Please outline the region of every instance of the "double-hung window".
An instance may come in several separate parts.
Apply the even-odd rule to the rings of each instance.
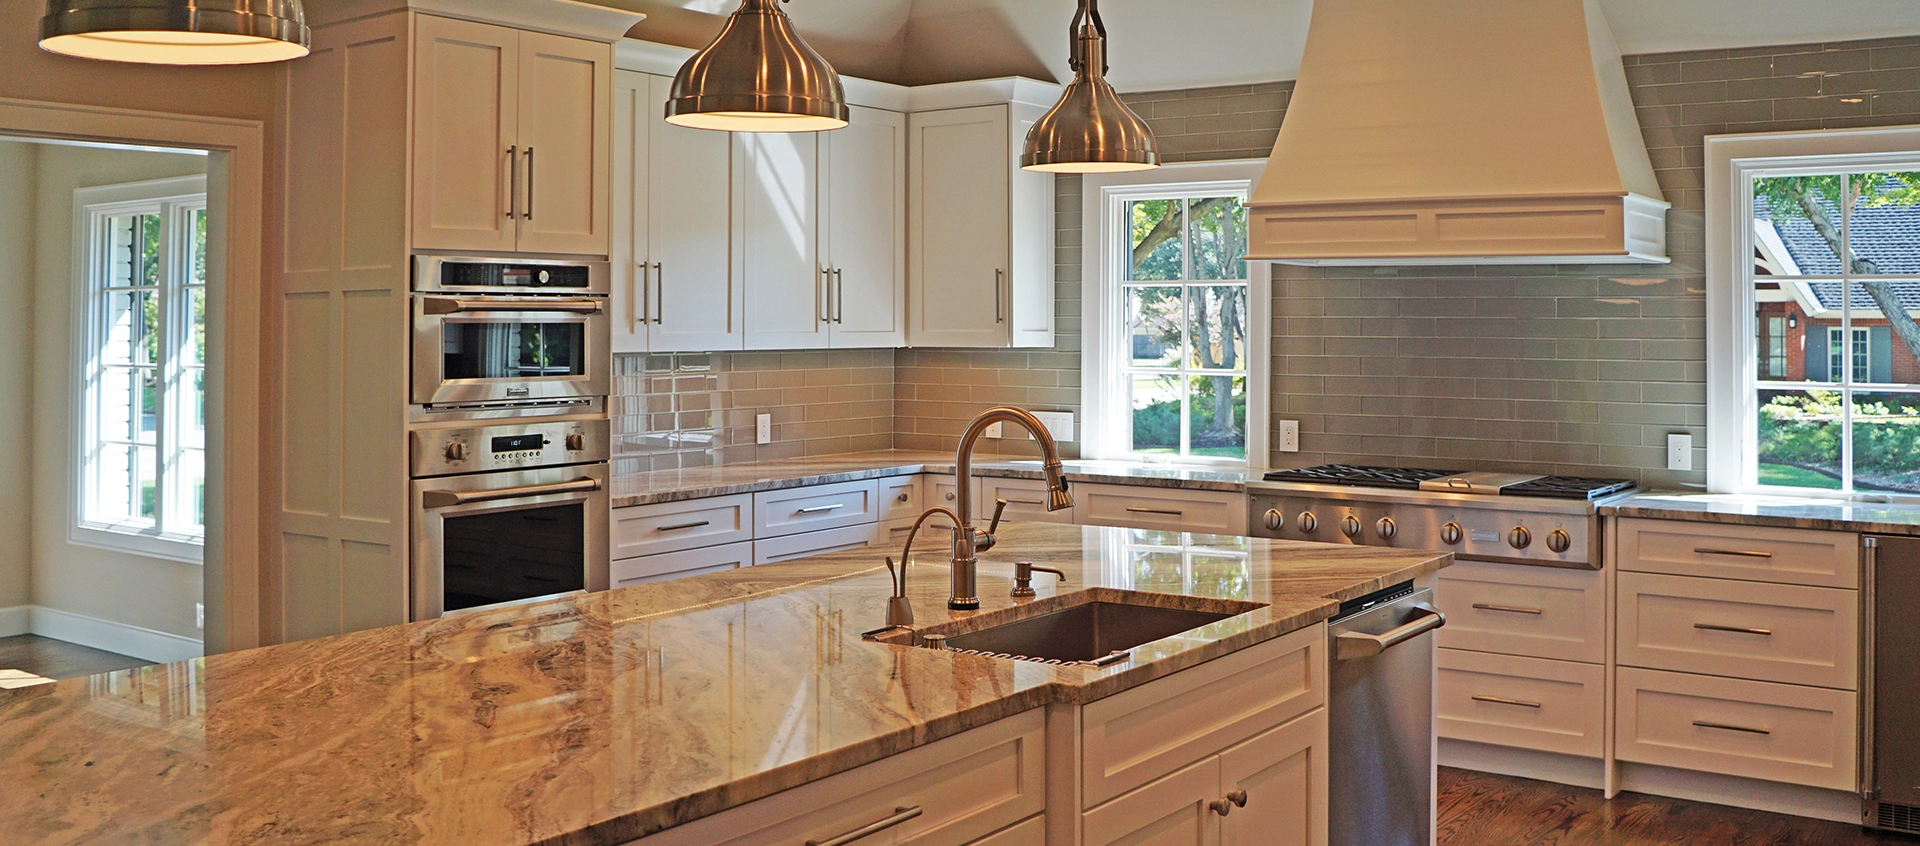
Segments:
[[[1920,495],[1920,283],[1920,130],[1714,138],[1708,140],[1709,224],[1717,237],[1709,241],[1709,487],[1722,492],[1822,492],[1844,495]]]
[[[1174,166],[1140,173],[1084,176],[1084,374],[1085,454],[1093,457],[1264,464],[1267,337],[1266,267],[1243,260],[1248,244],[1246,198],[1259,167],[1236,163]]]
[[[206,425],[205,404],[207,213],[205,177],[190,177],[78,190],[75,203],[76,278],[78,442],[76,446],[74,541],[181,560],[199,562],[205,534]]]

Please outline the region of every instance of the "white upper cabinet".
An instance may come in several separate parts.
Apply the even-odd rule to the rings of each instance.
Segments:
[[[853,106],[848,127],[820,134],[823,214],[820,242],[824,269],[832,274],[828,300],[831,347],[902,347],[906,336],[906,115],[897,112]]]
[[[748,306],[746,316],[746,348],[762,350],[823,348],[829,346],[829,292],[831,272],[824,266],[819,247],[821,209],[818,190],[820,135],[815,133],[733,133],[735,178],[734,182],[735,272],[741,279]]]
[[[1044,109],[1017,102],[917,112],[910,119],[909,319],[907,342],[915,346],[962,347],[1050,347],[1053,343],[1053,203],[1051,175],[1020,170],[1018,160],[1027,130]]]
[[[671,79],[656,75],[622,71],[616,73],[614,102],[615,148],[613,171],[614,239],[614,324],[612,339],[614,352],[718,351],[743,349],[744,291],[730,264],[732,152],[728,133],[684,128],[665,123],[663,116]]]
[[[513,28],[421,15],[415,26],[415,51],[412,246],[417,249],[527,252],[605,255],[609,250],[608,92],[612,70],[611,48],[604,43],[517,30]]]

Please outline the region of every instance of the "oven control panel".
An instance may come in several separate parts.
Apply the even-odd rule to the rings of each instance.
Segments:
[[[1414,504],[1290,495],[1256,494],[1250,497],[1250,532],[1252,536],[1333,543],[1451,551],[1461,558],[1581,568],[1599,568],[1601,560],[1591,518],[1581,515],[1516,508],[1477,508],[1446,503]]]
[[[606,461],[610,453],[609,422],[602,420],[554,422],[531,421],[458,428],[419,429],[411,432],[411,474],[414,478],[575,464]]]

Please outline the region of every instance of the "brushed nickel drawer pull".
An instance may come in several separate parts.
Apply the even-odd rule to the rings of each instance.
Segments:
[[[1772,630],[1763,628],[1728,626],[1706,623],[1694,623],[1693,627],[1700,630],[1750,634],[1765,636],[1772,636]]]
[[[1040,500],[1036,500],[1018,499],[1008,498],[1005,501],[1012,504],[1019,504],[1024,505],[1039,506],[1043,504]]]
[[[846,507],[844,503],[836,504],[807,507],[798,509],[796,513],[801,514],[811,514],[829,512]]]
[[[923,811],[922,805],[909,807],[896,807],[894,814],[882,820],[836,837],[825,840],[808,839],[803,846],[844,846],[871,835],[899,825],[922,815]]]
[[[1474,603],[1471,608],[1478,610],[1492,611],[1531,615],[1542,615],[1544,610],[1529,608],[1481,603]]]
[[[1183,511],[1178,510],[1160,509],[1140,507],[1125,507],[1126,511],[1132,513],[1155,514],[1173,516],[1183,516]]]
[[[1771,730],[1696,720],[1691,724],[1698,727],[1764,735],[1771,735]]]
[[[1524,707],[1538,709],[1542,707],[1542,703],[1493,696],[1479,695],[1474,695],[1470,698],[1475,701]]]
[[[703,527],[707,526],[711,524],[711,520],[703,520],[699,521],[659,527],[658,531],[663,532],[682,530]]]
[[[1694,548],[1695,554],[1709,554],[1759,558],[1772,558],[1774,553],[1766,551],[1735,550],[1712,548]]]

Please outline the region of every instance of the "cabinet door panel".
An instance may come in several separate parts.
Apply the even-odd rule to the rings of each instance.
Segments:
[[[1207,807],[1209,803],[1220,798],[1220,757],[1211,756],[1088,812],[1082,817],[1084,846],[1218,846],[1220,836],[1219,817]]]
[[[735,269],[746,297],[745,342],[748,349],[806,349],[827,347],[829,337],[825,276],[817,242],[820,223],[818,192],[818,137],[813,133],[739,133],[733,135],[735,173],[733,210]]]
[[[611,350],[615,353],[647,352],[651,312],[647,307],[652,279],[648,262],[648,193],[649,125],[652,119],[649,75],[623,70],[614,73],[614,90],[610,209],[612,283],[610,329]]]
[[[742,291],[729,266],[731,148],[728,133],[675,126],[662,120],[671,79],[655,76],[650,79],[647,124],[649,131],[649,259],[654,265],[650,347],[654,352],[734,350],[742,349]]]
[[[422,249],[512,251],[516,246],[512,169],[508,147],[517,147],[519,55],[520,32],[509,28],[422,15],[417,18],[415,37],[415,84],[413,178],[413,248]]]
[[[834,270],[831,323],[832,345],[837,348],[903,346],[905,339],[906,267],[906,117],[900,113],[853,106],[850,126],[820,136],[823,146],[823,198],[826,211],[822,236],[826,265]]]
[[[1325,846],[1327,839],[1327,773],[1328,731],[1326,710],[1320,709],[1227,750],[1221,756],[1223,794],[1246,791],[1246,804],[1233,808],[1221,822],[1223,846]]]
[[[910,180],[914,194],[911,202],[910,241],[912,282],[910,340],[915,345],[967,347],[1006,347],[1011,338],[1006,291],[1010,244],[1008,107],[996,105],[915,114],[909,119],[915,141],[910,150]]]
[[[605,255],[609,247],[609,167],[611,51],[606,44],[527,31],[519,36],[518,139],[524,151],[523,195],[518,248],[527,252]]]

